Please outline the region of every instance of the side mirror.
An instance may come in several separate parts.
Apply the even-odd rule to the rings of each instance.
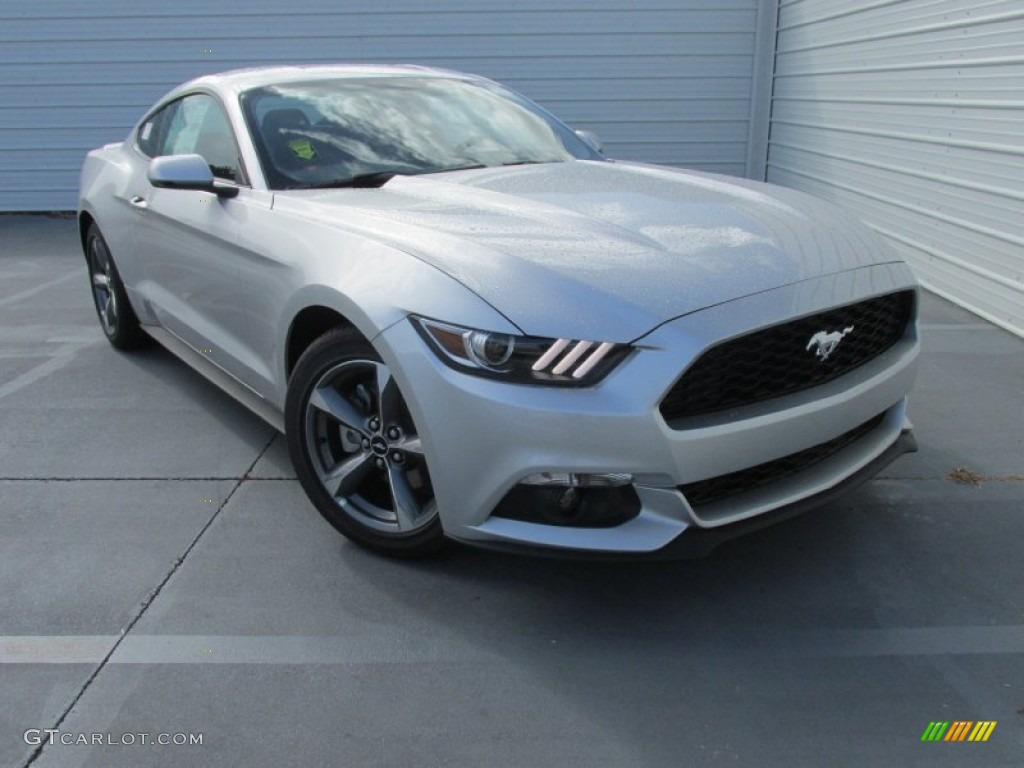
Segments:
[[[581,129],[579,129],[574,131],[577,137],[578,137],[591,148],[600,154],[604,154],[603,144],[597,135],[592,131]]]
[[[213,193],[220,197],[230,198],[238,195],[238,187],[216,181],[205,159],[197,154],[159,156],[150,161],[147,176],[149,181],[154,187],[176,189],[204,191]]]

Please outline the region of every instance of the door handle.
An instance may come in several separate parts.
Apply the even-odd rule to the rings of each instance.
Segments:
[[[148,208],[148,202],[143,196],[136,195],[131,197],[129,201],[133,206],[140,209],[144,209]]]

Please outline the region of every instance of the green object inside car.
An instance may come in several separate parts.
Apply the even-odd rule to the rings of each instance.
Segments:
[[[311,143],[308,139],[296,139],[288,142],[288,146],[295,155],[300,158],[306,160],[311,160],[316,157],[316,153]]]

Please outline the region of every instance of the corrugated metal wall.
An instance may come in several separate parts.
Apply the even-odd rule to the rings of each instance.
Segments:
[[[779,14],[767,179],[841,202],[889,238],[926,286],[1018,334],[1024,334],[1024,4],[1021,0],[872,0],[781,0]]]
[[[362,60],[424,63],[479,73],[499,80],[535,99],[574,125],[597,131],[612,155],[742,175],[746,169],[758,7],[768,0],[455,0],[362,0],[291,2],[256,0],[238,2],[121,0],[87,1],[34,0],[30,3],[0,3],[0,211],[74,208],[78,169],[86,149],[123,138],[142,110],[177,83],[205,72],[270,63]]]

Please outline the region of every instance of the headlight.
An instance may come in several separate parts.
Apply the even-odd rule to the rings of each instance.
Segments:
[[[564,386],[587,386],[596,383],[621,362],[630,349],[627,345],[583,340],[545,338],[516,335],[472,329],[412,316],[413,325],[443,362],[454,368],[468,373],[522,383],[534,383]]]

